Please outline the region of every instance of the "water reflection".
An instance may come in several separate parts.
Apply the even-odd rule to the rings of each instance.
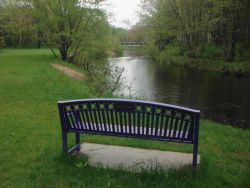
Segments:
[[[147,100],[155,101],[173,104],[199,109],[201,110],[203,118],[205,118],[233,125],[234,126],[245,128],[250,128],[250,78],[238,78],[231,76],[223,75],[219,73],[200,71],[183,67],[169,66],[161,66],[151,62],[143,58],[131,57],[122,57],[120,58],[114,58],[109,61],[114,65],[125,68],[124,77],[128,83],[134,82],[131,86],[134,91]],[[122,92],[126,95],[129,95],[128,88],[124,88]]]

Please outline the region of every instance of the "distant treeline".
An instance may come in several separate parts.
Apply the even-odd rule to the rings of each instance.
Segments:
[[[221,49],[225,61],[234,61],[237,56],[241,54],[242,51],[249,51],[250,45],[250,0],[142,0],[141,2],[140,23],[135,26],[131,31],[138,39],[135,40],[141,40],[141,38],[159,52],[164,51],[168,44],[172,44],[175,43],[178,47],[179,55],[194,58],[206,52],[206,47],[211,45]],[[135,33],[141,33],[139,35]]]
[[[4,1],[0,1],[0,48],[5,47],[36,48],[46,47],[50,48],[54,55],[57,56],[56,49],[58,49],[60,53],[60,57],[63,61],[67,61],[71,63],[88,62],[92,61],[95,59],[105,57],[115,52],[122,53],[119,44],[119,36],[114,34],[116,29],[110,27],[106,13],[100,9],[100,7],[103,1],[90,0],[86,1],[76,0],[61,0],[57,1],[53,0],[20,0]]]

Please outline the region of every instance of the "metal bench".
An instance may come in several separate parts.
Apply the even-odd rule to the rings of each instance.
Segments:
[[[168,141],[180,143],[193,144],[193,167],[197,167],[198,143],[199,125],[200,111],[192,109],[171,105],[160,103],[137,100],[115,99],[85,99],[83,100],[59,101],[58,104],[62,131],[63,151],[65,153],[69,153],[80,150],[80,133],[87,134],[94,134],[126,137],[148,139],[164,141]],[[72,148],[68,150],[67,137],[67,133],[75,133],[76,141],[76,145]]]

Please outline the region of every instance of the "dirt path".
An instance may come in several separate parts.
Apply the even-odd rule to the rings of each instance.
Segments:
[[[84,74],[83,74],[68,67],[58,64],[52,64],[53,67],[67,75],[71,77],[72,78],[76,79],[77,80],[85,80],[85,78]]]

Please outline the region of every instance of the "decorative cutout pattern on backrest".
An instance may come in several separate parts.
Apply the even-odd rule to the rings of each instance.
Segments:
[[[195,113],[179,107],[142,101],[126,100],[117,100],[107,99],[105,100],[87,100],[68,102],[64,102],[64,118],[66,123],[67,129],[81,132],[92,133],[117,134],[125,136],[145,137],[164,140],[165,139],[170,140],[189,141],[193,141]]]

